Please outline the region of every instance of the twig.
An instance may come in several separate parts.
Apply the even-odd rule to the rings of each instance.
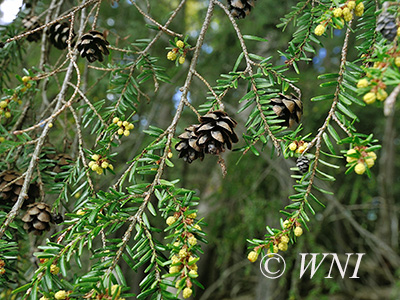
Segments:
[[[384,115],[387,117],[394,112],[394,107],[396,100],[397,97],[400,92],[400,84],[396,86],[389,96],[389,97],[386,98],[384,106]]]

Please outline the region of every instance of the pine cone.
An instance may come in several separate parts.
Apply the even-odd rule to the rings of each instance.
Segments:
[[[69,24],[66,22],[61,23],[57,22],[50,27],[48,33],[50,42],[57,48],[61,50],[65,49],[68,45],[67,44],[68,37],[69,39],[70,28]],[[73,30],[72,29],[72,40],[75,36],[75,34]]]
[[[377,20],[377,25],[376,30],[381,33],[383,37],[387,39],[389,41],[393,41],[395,38],[397,34],[397,29],[398,27],[396,23],[396,19],[395,16],[387,12],[382,12],[379,16]]]
[[[36,16],[26,16],[22,21],[22,23],[26,30],[29,31],[33,30],[41,26],[41,24],[38,17]],[[40,40],[42,34],[42,30],[40,30],[28,35],[26,39],[30,42],[36,42],[39,40]]]
[[[279,98],[275,98],[271,99],[271,103],[273,106],[273,110],[280,119],[284,120],[284,122],[279,124],[287,127],[291,127],[295,122],[299,123],[302,115],[303,108],[302,101],[294,97],[289,98],[288,96],[283,94],[279,94]]]
[[[308,171],[309,167],[309,162],[308,158],[304,156],[300,156],[297,160],[296,162],[296,166],[299,168],[300,172],[304,174],[305,173]]]
[[[16,179],[22,175],[14,170],[8,170],[0,173],[0,200],[6,205],[12,205],[16,202],[18,198],[24,182],[24,178]],[[35,198],[38,198],[40,194],[39,186],[35,183],[32,183],[29,188],[28,193],[28,198],[24,202],[24,206],[34,202]],[[17,180],[14,182],[12,181]]]
[[[106,46],[110,44],[108,42],[102,33],[97,31],[92,30],[82,36],[77,48],[82,58],[86,58],[91,63],[97,60],[101,62],[103,61],[103,55],[109,55],[109,52]]]
[[[185,132],[181,134],[178,138],[182,139],[177,145],[176,143],[175,149],[179,152],[179,158],[183,158],[184,161],[190,163],[198,158],[203,161],[204,155],[204,150],[197,145],[197,141],[198,137],[196,133],[196,129],[201,125],[193,125],[185,129]]]
[[[201,123],[196,130],[198,136],[197,145],[202,148],[206,154],[212,154],[217,155],[221,152],[225,152],[225,144],[229,150],[232,148],[232,143],[238,143],[238,138],[234,131],[234,127],[236,127],[237,122],[228,116],[226,112],[220,110],[216,110],[199,118]]]
[[[254,7],[254,1],[252,0],[228,0],[228,7],[232,16],[238,18],[238,19],[245,18],[250,12],[252,7]]]
[[[54,223],[49,205],[42,203],[34,203],[29,205],[28,204],[28,209],[25,215],[23,216],[22,221],[25,222],[24,229],[29,232],[33,231],[35,235],[40,235],[46,230],[47,232],[50,228],[50,223]]]

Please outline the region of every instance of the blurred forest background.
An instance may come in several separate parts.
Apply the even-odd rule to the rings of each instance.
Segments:
[[[256,156],[250,151],[244,156],[238,151],[224,153],[228,173],[224,179],[215,156],[188,164],[178,159],[176,151],[172,159],[176,167],[167,169],[163,178],[180,179],[180,185],[196,190],[201,199],[198,213],[209,226],[204,227],[209,244],[201,246],[204,251],[199,262],[199,280],[206,288],[197,290],[196,299],[233,299],[237,300],[258,299],[400,299],[400,253],[398,236],[400,181],[400,151],[398,108],[397,104],[395,114],[385,118],[380,108],[367,106],[353,108],[360,120],[355,126],[362,133],[373,133],[383,146],[378,155],[379,162],[373,169],[371,178],[351,173],[345,176],[345,159],[337,163],[342,165],[334,175],[338,180],[323,187],[335,193],[320,198],[326,205],[326,209],[318,208],[316,217],[311,219],[310,228],[284,255],[288,270],[280,279],[270,280],[262,276],[258,262],[252,264],[247,260],[248,246],[247,238],[263,238],[266,224],[279,227],[279,210],[289,203],[288,196],[293,193],[290,167],[295,167],[295,160],[272,156],[267,148]],[[137,109],[135,128],[128,139],[119,146],[119,153],[114,164],[117,177],[123,170],[122,166],[136,155],[149,141],[149,137],[142,132],[151,125],[166,129],[174,113],[180,94],[179,88],[184,84],[191,55],[189,51],[186,64],[177,67],[165,58],[170,37],[164,34],[151,51],[172,79],[170,84],[162,83],[157,93],[149,93],[149,101],[143,98]],[[335,30],[326,37],[320,37],[323,47],[318,48],[310,63],[298,63],[301,74],[297,85],[302,91],[304,110],[302,121],[304,132],[315,132],[323,122],[330,104],[325,102],[310,102],[311,98],[322,93],[316,76],[322,73],[337,72],[345,30]],[[265,38],[269,41],[263,43],[247,41],[249,51],[266,57],[274,55],[273,64],[280,65],[286,60],[277,51],[284,51],[293,31],[290,26],[283,32],[275,26],[297,1],[258,0],[250,15],[237,23],[243,33]],[[221,74],[226,74],[231,70],[241,50],[236,35],[229,20],[221,9],[216,9],[199,58],[198,71],[213,85]],[[121,0],[102,3],[97,28],[108,31],[108,40],[116,47],[122,48],[137,40],[154,36],[154,30],[143,25],[148,22],[129,1]],[[299,252],[330,253],[366,253],[360,266],[359,279],[341,279],[337,271],[333,280],[325,278],[331,262],[325,261],[313,279],[299,278]],[[193,45],[203,22],[208,1],[188,0],[185,6],[169,28],[189,36],[188,42]],[[15,74],[23,76],[21,66],[29,70],[38,64],[40,56],[39,44],[21,41],[7,72],[11,79],[3,81],[3,87],[16,85]],[[109,93],[109,77],[91,68],[85,75],[89,88],[95,81],[101,81],[89,94],[94,101],[104,99],[115,101],[114,95]],[[244,124],[249,110],[237,115],[238,101],[246,92],[246,85],[230,91],[224,99],[226,111],[238,121],[237,136],[245,132]],[[72,131],[65,130],[63,116],[54,123],[48,140],[61,151],[67,151],[76,141]],[[146,8],[146,1],[136,1],[140,6],[147,9],[153,18],[164,24],[170,13],[179,4],[177,0],[148,1],[150,5]],[[189,95],[190,103],[196,107],[204,103],[208,90],[202,82],[195,77]],[[28,246],[44,244],[45,238],[27,237],[22,243],[27,248],[19,254],[29,263],[33,250]],[[183,116],[179,122],[177,132],[181,133],[190,124],[196,122],[196,116],[186,107]],[[356,59],[357,36],[350,35],[349,61]],[[110,178],[99,176],[95,183],[97,189],[108,188]],[[49,65],[54,64],[60,54],[53,47],[49,54]],[[48,5],[49,1],[31,1],[38,12]],[[139,272],[128,277],[136,287],[143,275]],[[92,144],[96,138],[87,127],[84,135]],[[11,26],[18,33],[23,13]],[[56,96],[59,86],[49,86],[49,91]],[[78,61],[80,69],[85,69],[86,61],[82,59]],[[122,261],[121,266],[127,275],[131,271]],[[36,110],[43,110],[43,104],[37,103]],[[245,146],[241,139],[235,148]],[[0,70],[1,77],[6,76],[4,68]],[[74,4],[64,1],[66,7]],[[120,54],[112,52],[114,58]]]

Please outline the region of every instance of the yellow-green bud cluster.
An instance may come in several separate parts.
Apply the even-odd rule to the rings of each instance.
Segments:
[[[317,25],[314,31],[315,35],[320,36],[324,34],[326,29],[326,26],[322,24],[318,24],[320,25]]]
[[[59,291],[54,294],[54,298],[57,300],[62,300],[66,299],[68,295],[66,291],[65,290],[61,290]]]
[[[346,156],[346,160],[350,165],[350,167],[354,166],[354,169],[355,173],[360,175],[364,174],[367,168],[369,168],[368,169],[373,167],[377,158],[376,154],[372,151],[368,151],[368,148],[364,146],[357,146],[347,151]]]
[[[96,154],[93,154],[91,157],[92,160],[89,163],[89,168],[91,168],[91,170],[96,172],[99,176],[100,175],[103,173],[104,169],[108,169],[113,170],[113,165],[105,158],[100,155]]]
[[[11,113],[9,107],[8,107],[10,100],[9,98],[1,101],[0,102],[0,115],[3,115],[4,113],[4,117],[9,118],[11,117]]]
[[[308,146],[309,144],[306,142],[302,140],[298,141],[294,141],[289,144],[288,148],[289,150],[298,154],[299,154],[303,153]]]
[[[131,123],[127,121],[123,121],[121,120],[117,117],[116,116],[113,120],[113,123],[117,125],[119,128],[117,132],[120,135],[129,136],[130,134],[130,130],[134,129],[134,125]]]
[[[59,273],[60,269],[57,265],[53,264],[50,266],[50,273],[54,275],[57,275]]]
[[[248,255],[248,257],[247,257],[249,261],[253,263],[258,259],[258,255],[260,255],[255,251],[251,251]]]
[[[383,101],[388,97],[388,93],[386,91],[386,86],[383,82],[379,80],[373,79],[369,81],[368,76],[365,78],[360,79],[357,83],[357,88],[360,89],[364,89],[368,88],[370,89],[363,97],[363,101],[367,104],[371,104],[375,102],[376,100]]]
[[[173,61],[178,60],[176,61],[180,64],[183,64],[185,61],[186,54],[190,45],[185,42],[181,40],[177,40],[175,43],[175,45],[177,46],[167,53],[167,59]]]

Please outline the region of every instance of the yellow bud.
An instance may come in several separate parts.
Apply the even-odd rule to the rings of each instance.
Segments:
[[[126,128],[130,130],[134,129],[134,125],[131,123],[129,123],[128,127]]]
[[[400,27],[398,27],[397,32],[397,36],[400,36]]]
[[[50,267],[50,273],[54,275],[57,275],[59,273],[60,269],[59,267],[54,264],[53,263]]]
[[[333,10],[333,14],[335,18],[336,17],[338,18],[342,16],[342,12],[343,13],[341,8],[337,8]]]
[[[294,142],[292,142],[289,146],[289,150],[294,151],[297,149],[297,144]]]
[[[118,117],[114,117],[113,119],[113,123],[116,124],[120,121]]]
[[[300,146],[296,151],[296,153],[303,153],[306,148],[304,145],[302,146]]]
[[[9,112],[5,112],[5,114],[4,114],[6,118],[10,118],[11,117],[11,113]]]
[[[372,152],[367,152],[368,156],[372,158],[374,160],[378,159],[377,158],[377,156],[374,152],[370,151]]]
[[[4,100],[0,102],[0,108],[6,108],[8,104],[8,102]]]
[[[285,243],[282,242],[278,244],[278,249],[282,251],[287,251],[288,247],[288,245],[289,244]]]
[[[376,94],[371,92],[370,92],[366,94],[365,94],[363,98],[363,101],[367,104],[371,104],[375,102],[376,100]]]
[[[283,228],[287,229],[288,228],[290,227],[290,221],[289,220],[285,220],[283,223]]]
[[[192,246],[196,245],[197,243],[197,239],[193,236],[192,236],[188,239],[188,243]]]
[[[102,161],[101,167],[104,169],[108,168],[109,165],[108,162],[104,161],[103,163]]]
[[[287,235],[283,235],[281,238],[281,242],[285,243],[289,243],[289,237]]]
[[[117,124],[120,128],[121,127],[123,123],[122,121],[118,121]]]
[[[303,234],[303,229],[299,226],[297,226],[294,231],[295,236],[299,237],[300,236]]]
[[[364,4],[361,2],[356,6],[355,11],[355,15],[359,17],[363,15],[364,11]]]
[[[122,124],[125,128],[126,127],[129,125],[129,122],[125,121],[124,120]]]
[[[88,165],[90,169],[91,168],[92,168],[94,164],[97,164],[93,161],[90,161]]]
[[[27,87],[23,87],[23,89],[22,87],[20,91],[23,93],[25,93],[27,91]]]
[[[349,163],[353,162],[358,160],[358,158],[352,157],[348,157],[350,156],[346,157],[346,161]]]
[[[347,14],[344,14],[344,20],[348,22],[352,20],[353,19],[353,15],[351,12]]]
[[[31,77],[29,76],[23,76],[22,78],[22,82],[25,83],[27,83],[30,79],[31,81]]]
[[[347,7],[351,10],[353,10],[356,6],[356,2],[354,1],[349,1],[347,5]]]
[[[49,298],[48,298],[44,296],[43,296],[38,300],[49,300]]]
[[[167,54],[167,59],[173,61],[177,58],[177,54],[175,52],[171,51],[170,50]]]
[[[194,212],[190,214],[186,217],[193,219],[195,219],[197,217],[197,213],[195,212]]]
[[[168,158],[172,158],[173,157],[173,153],[171,152],[170,152],[167,154]]]
[[[183,48],[185,45],[183,41],[179,40],[176,42],[176,46],[179,48]]]
[[[189,274],[193,276],[197,276],[198,274],[196,270],[190,270]]]
[[[169,270],[169,273],[172,274],[178,273],[180,270],[181,269],[177,266],[171,266]]]
[[[364,88],[368,86],[369,84],[368,80],[364,78],[362,79],[360,79],[357,84],[357,88]]]
[[[114,296],[115,293],[115,296],[116,294],[115,299],[118,299],[121,291],[121,287],[120,286],[115,284],[115,286],[114,284],[111,288],[111,296]]]
[[[89,167],[93,170],[91,171],[96,171],[98,167],[98,165],[94,162],[93,161],[94,165],[93,163],[91,167]]]
[[[181,260],[175,255],[174,254],[171,258],[172,264],[175,264],[179,262]],[[189,261],[190,263],[190,258]]]
[[[186,257],[188,253],[187,253],[186,249],[181,249],[178,254],[178,257],[181,258],[182,258]]]
[[[366,167],[365,167],[364,163],[357,163],[357,164],[354,169],[357,174],[361,175],[366,171]]]
[[[51,128],[53,127],[53,123],[49,122],[51,123],[48,123],[48,127]]]
[[[195,227],[194,228],[200,231],[201,229],[201,227],[197,224],[193,226]]]
[[[324,25],[320,24],[315,28],[314,32],[316,34],[314,35],[320,36],[324,34],[325,30],[326,29]]]
[[[395,65],[398,67],[400,67],[400,56],[398,57],[396,57],[395,60]]]
[[[195,257],[191,256],[190,256],[188,260],[189,264],[190,263],[196,259]]]
[[[55,299],[58,300],[63,300],[67,298],[67,294],[65,290],[62,290],[58,291],[58,292],[54,294]]]
[[[248,257],[247,257],[249,261],[254,263],[258,258],[258,253],[255,251],[251,251],[248,255]]]
[[[120,130],[119,128],[117,132],[120,136],[121,135],[125,132],[124,131],[121,127]]]
[[[109,164],[108,167],[110,170],[113,170],[114,168],[112,164]]]
[[[388,93],[383,89],[379,89],[377,94],[377,98],[379,101],[383,101],[388,97]]]
[[[374,164],[374,159],[372,158],[367,158],[366,160],[365,158],[365,163],[366,163],[368,168],[371,168]]]
[[[75,213],[80,216],[86,215],[85,214],[86,212],[82,209],[80,209]]]
[[[187,287],[183,290],[182,296],[184,296],[182,297],[186,299],[189,298],[192,294],[193,293],[192,289],[191,289]]]
[[[96,161],[101,157],[97,154],[95,154],[90,157],[95,161]]]
[[[179,64],[183,64],[185,61],[185,57],[184,56],[180,56],[179,58],[179,62],[178,60]]]
[[[169,216],[166,221],[167,225],[170,226],[175,223],[177,219],[173,216]]]
[[[125,130],[123,133],[125,137],[126,135],[126,137],[130,135],[130,131],[129,130]]]
[[[182,244],[180,242],[176,242],[173,244],[174,247],[178,247]]]
[[[0,143],[4,142],[5,140],[5,138],[4,137],[0,137]]]

